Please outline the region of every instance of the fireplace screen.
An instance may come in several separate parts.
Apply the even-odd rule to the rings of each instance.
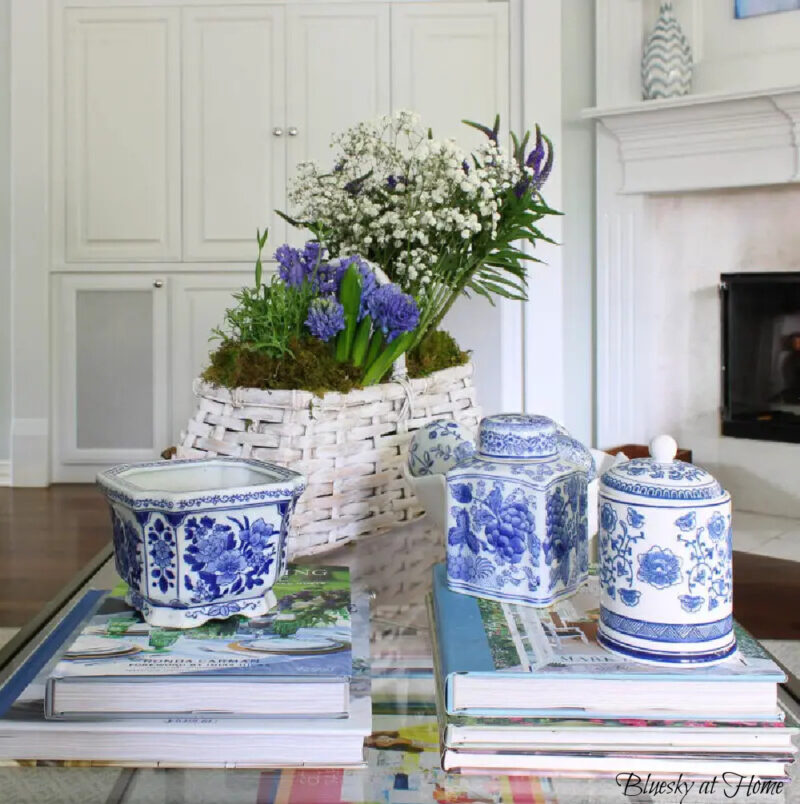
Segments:
[[[722,434],[744,438],[791,442],[800,442],[800,272],[772,273],[724,274],[721,278],[722,304],[722,388],[723,393]]]

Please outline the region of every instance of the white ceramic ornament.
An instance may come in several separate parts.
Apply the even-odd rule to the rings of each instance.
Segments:
[[[462,424],[451,420],[435,420],[417,430],[410,441],[407,464],[411,475],[417,477],[439,474],[443,475],[461,461],[471,456],[475,449],[473,433]]]
[[[689,93],[691,86],[693,67],[691,48],[673,11],[672,2],[661,2],[659,17],[653,30],[648,37],[643,53],[641,68],[642,92],[644,100],[669,98],[683,96]]]
[[[614,466],[601,477],[599,493],[599,523],[598,546],[601,593],[598,641],[608,649],[635,660],[657,665],[690,665],[720,662],[736,650],[732,619],[732,541],[730,496],[708,472],[694,465],[675,460],[677,445],[672,437],[661,434],[650,443],[651,458],[636,459]]]

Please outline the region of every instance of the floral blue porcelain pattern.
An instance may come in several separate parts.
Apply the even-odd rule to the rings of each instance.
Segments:
[[[474,453],[475,447],[465,428],[455,421],[443,420],[432,422],[417,431],[414,435],[409,446],[408,465],[411,475],[422,476],[434,474],[444,474],[447,470],[469,458]]]
[[[707,611],[713,611],[723,604],[728,605],[732,604],[732,530],[730,524],[730,515],[724,516],[716,510],[704,525],[697,526],[697,514],[693,512],[675,521],[681,532],[677,536],[678,541],[687,548],[689,553],[688,588],[690,593],[681,599],[682,606],[689,611],[697,611],[707,599]],[[697,593],[701,591],[705,593],[705,598]]]
[[[557,449],[556,444],[557,428],[553,421],[542,416],[531,416],[520,414],[502,414],[485,418],[481,421],[479,433],[480,453],[487,457],[506,458],[548,457],[556,454]]]
[[[669,436],[658,436],[651,444],[651,459],[640,459],[617,465],[603,475],[599,492],[599,573],[602,595],[598,640],[608,648],[633,659],[659,664],[720,662],[735,650],[731,613],[732,589],[730,498],[711,475],[695,466],[673,460],[677,446]]]
[[[586,578],[588,571],[587,514],[587,483],[585,469],[558,456],[534,461],[494,460],[484,454],[486,427],[481,427],[480,452],[448,473],[448,503],[447,564],[449,585],[455,590],[499,600],[534,605],[546,605],[570,593]],[[488,444],[495,444],[494,435],[489,435]],[[519,425],[519,417],[513,416],[513,424]]]
[[[615,598],[619,592],[619,599],[627,606],[633,607],[639,603],[640,592],[633,589],[634,577],[633,546],[644,538],[644,534],[641,530],[645,523],[645,516],[632,507],[628,507],[625,519],[618,518],[615,509],[608,503],[604,503],[600,510],[599,553],[602,559],[598,570],[601,586],[611,598]]]
[[[289,517],[304,486],[303,478],[295,472],[259,462],[243,461],[255,464],[266,481],[248,491],[177,491],[153,492],[114,479],[120,468],[100,475],[98,479],[110,501],[116,568],[129,587],[130,603],[141,610],[152,624],[173,627],[197,626],[211,617],[222,617],[237,613],[255,616],[266,613],[270,598],[264,597],[286,565],[286,538]],[[231,464],[231,459],[211,459],[207,462],[170,462],[202,474],[213,461]],[[180,488],[191,488],[191,483],[174,483]],[[155,465],[156,471],[165,468],[166,461]],[[294,486],[283,488],[284,483],[293,478]],[[135,475],[142,467],[126,467]],[[129,505],[124,502],[128,495],[133,495]],[[163,505],[158,504],[163,494]]]
[[[681,571],[681,559],[669,549],[654,545],[648,551],[637,556],[639,567],[637,573],[637,579],[649,584],[658,589],[663,589],[680,583],[684,577]]]

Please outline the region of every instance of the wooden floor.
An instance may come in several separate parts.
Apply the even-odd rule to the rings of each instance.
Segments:
[[[18,489],[0,488],[0,627],[22,625],[51,599],[65,583],[105,545],[110,541],[111,533],[108,506],[94,485],[59,485],[44,489]]]
[[[107,506],[99,491],[92,485],[58,485],[45,489],[0,489],[0,627],[22,625],[56,594],[60,588],[110,540],[110,524]],[[762,639],[800,639],[800,563],[737,551],[734,555],[734,616],[756,636]]]

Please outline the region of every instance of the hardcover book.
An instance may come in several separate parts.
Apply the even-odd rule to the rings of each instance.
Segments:
[[[606,651],[597,641],[599,591],[595,575],[571,597],[542,609],[490,601],[453,592],[447,586],[446,566],[439,564],[433,571],[433,602],[436,638],[440,648],[446,710],[452,714],[550,717],[649,718],[707,720],[778,720],[780,716],[777,706],[777,686],[786,676],[744,629],[736,625],[739,649],[735,655],[714,667],[662,668],[633,662]]]
[[[445,771],[482,772],[503,768],[507,772],[546,772],[552,775],[586,776],[623,771],[630,766],[658,775],[680,772],[722,772],[733,764],[750,772],[777,777],[785,777],[785,766],[793,761],[797,750],[791,742],[798,730],[787,728],[779,721],[762,722],[625,719],[534,717],[482,717],[450,714],[445,711],[440,647],[437,638],[431,597],[429,608],[433,637],[433,654],[436,679],[436,705],[442,766]]]
[[[354,592],[351,607],[353,670],[349,691],[350,703],[347,717],[225,718],[210,714],[164,717],[79,720],[46,720],[43,713],[44,686],[53,668],[71,642],[70,636],[95,606],[100,593],[88,592],[0,690],[0,760],[74,762],[90,762],[166,767],[200,766],[207,767],[343,766],[363,763],[363,740],[371,732],[371,709],[369,667],[369,602],[365,595]]]
[[[238,616],[214,620],[190,630],[168,629],[150,625],[115,592],[102,598],[92,616],[81,627],[54,668],[47,685],[46,715],[50,718],[176,714],[211,712],[218,716],[345,716],[349,706],[349,680],[352,674],[349,570],[345,567],[309,567],[291,564],[288,573],[273,587],[279,604],[271,613],[253,620]]]

